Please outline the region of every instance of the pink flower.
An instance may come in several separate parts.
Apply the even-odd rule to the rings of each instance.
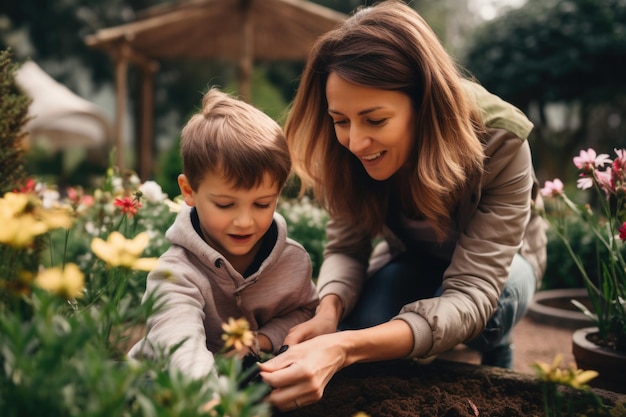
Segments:
[[[562,195],[564,189],[564,185],[560,179],[555,179],[552,181],[545,181],[544,188],[541,189],[541,194],[546,197],[551,196],[556,197]]]
[[[612,175],[612,171],[610,167],[608,167],[603,171],[596,171],[595,173],[599,187],[605,192],[607,199],[610,197],[611,193],[615,191],[614,184],[614,179]]]
[[[582,177],[577,180],[577,188],[584,190],[591,188],[593,185],[593,179],[590,177]]]
[[[615,153],[617,154],[617,158],[613,162],[613,167],[612,186],[613,190],[618,188],[626,183],[626,149],[615,149]]]
[[[618,226],[619,236],[619,237],[622,241],[626,241],[626,222],[625,222],[620,226]]]
[[[614,163],[615,163],[623,169],[626,169],[626,149],[615,149],[615,152],[618,157],[615,159]]]
[[[143,207],[142,206],[140,201],[129,197],[124,197],[122,198],[116,198],[113,204],[117,207],[120,207],[123,214],[128,214],[129,217],[132,217],[137,214],[139,208]]]
[[[603,154],[597,155],[595,151],[591,147],[587,151],[581,150],[579,156],[573,158],[574,165],[578,168],[582,170],[586,173],[591,173],[594,169],[602,166],[606,164],[611,162],[608,154]]]
[[[72,205],[77,206],[80,204],[82,204],[88,207],[93,205],[95,201],[93,196],[84,193],[82,189],[73,187],[68,187],[66,191],[69,199]]]

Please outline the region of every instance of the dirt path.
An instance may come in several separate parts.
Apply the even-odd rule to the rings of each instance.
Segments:
[[[515,328],[513,337],[514,347],[514,371],[532,374],[535,372],[529,365],[537,361],[551,363],[555,356],[560,352],[563,356],[562,366],[575,362],[572,352],[572,339],[573,330],[556,327],[539,323],[525,316]],[[445,359],[476,364],[480,364],[480,357],[478,352],[470,350],[462,346],[439,357]]]

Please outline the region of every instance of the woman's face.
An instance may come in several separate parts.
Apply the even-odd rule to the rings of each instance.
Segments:
[[[326,84],[326,96],[328,103],[328,112],[333,121],[338,141],[359,159],[367,172],[373,179],[381,181],[389,178],[401,168],[407,161],[415,139],[414,114],[412,104],[408,95],[400,92],[360,86],[347,81],[331,71]]]

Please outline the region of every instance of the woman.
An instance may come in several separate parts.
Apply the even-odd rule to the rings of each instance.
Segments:
[[[398,1],[391,0],[360,10],[337,28],[320,38],[312,50],[285,127],[296,172],[331,214],[327,230],[328,243],[317,283],[321,301],[313,319],[292,328],[284,343],[291,346],[285,353],[261,365],[263,379],[274,388],[269,400],[283,411],[318,402],[328,381],[339,370],[354,363],[412,357],[427,360],[464,342],[483,352],[483,364],[511,367],[510,331],[523,314],[538,285],[545,266],[545,225],[531,208],[540,203],[527,138],[533,126],[520,111],[472,82],[465,80],[428,25],[412,8]],[[383,237],[372,252],[372,240]]]

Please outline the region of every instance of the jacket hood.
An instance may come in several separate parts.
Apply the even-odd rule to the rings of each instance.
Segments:
[[[232,273],[236,273],[224,255],[208,244],[198,233],[193,226],[191,219],[192,207],[183,202],[180,210],[174,222],[166,232],[166,237],[170,244],[183,247],[205,263],[219,267],[225,264],[230,268]],[[287,235],[287,227],[285,219],[278,213],[274,211],[273,222],[277,227],[277,237],[274,248],[271,252],[281,253],[286,245]],[[263,261],[257,272],[252,275],[256,275],[276,261],[275,257],[270,256]]]

